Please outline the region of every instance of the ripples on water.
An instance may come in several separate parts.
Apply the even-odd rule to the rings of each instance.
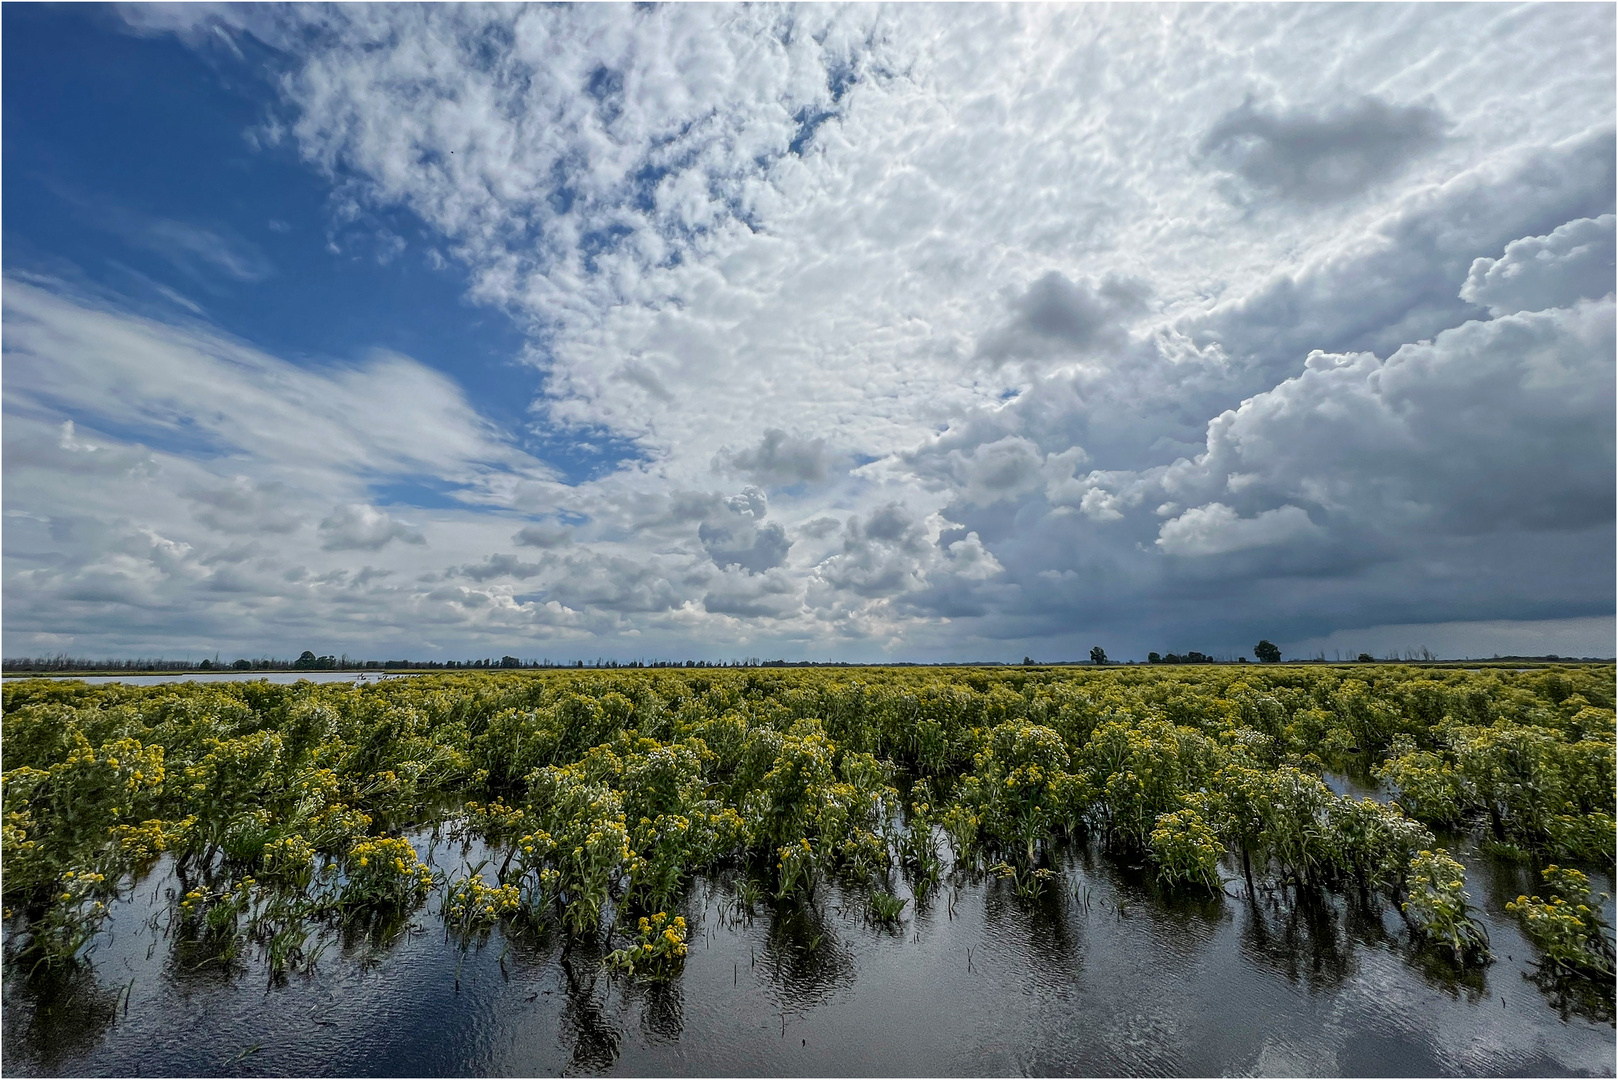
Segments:
[[[1369,909],[1347,898],[1299,904],[1279,893],[1212,897],[1159,896],[1145,871],[1083,849],[1067,853],[1060,887],[1027,904],[999,881],[948,882],[909,902],[897,927],[872,925],[863,893],[822,884],[812,904],[760,904],[752,917],[739,912],[730,880],[697,879],[684,900],[691,949],[682,976],[665,984],[642,983],[604,974],[599,945],[489,936],[464,948],[445,937],[435,898],[392,934],[335,936],[312,974],[272,987],[258,961],[198,967],[163,934],[173,880],[158,870],[118,905],[95,950],[95,969],[45,997],[7,970],[2,1067],[9,1074],[323,1074],[384,1075],[618,1073],[634,1075],[1269,1074],[1365,1075],[1614,1074],[1614,1027],[1535,985],[1532,952],[1503,907],[1529,884],[1528,871],[1463,848],[1472,898],[1488,928],[1498,960],[1482,972],[1461,972],[1411,949],[1401,919],[1386,905]],[[432,847],[436,867],[451,872],[483,857],[475,847]],[[1596,888],[1614,891],[1610,875],[1595,875]]]

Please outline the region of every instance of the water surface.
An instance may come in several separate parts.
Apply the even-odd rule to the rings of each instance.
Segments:
[[[1084,849],[1067,854],[1060,887],[1030,904],[997,879],[947,881],[918,902],[896,878],[893,888],[911,899],[895,928],[872,924],[861,892],[822,884],[813,903],[762,904],[751,917],[739,912],[731,880],[698,878],[680,908],[691,925],[691,951],[680,977],[659,985],[602,972],[599,946],[493,934],[465,946],[446,937],[434,897],[388,941],[336,933],[313,973],[272,987],[261,963],[193,969],[165,935],[166,891],[175,886],[160,868],[120,903],[94,954],[94,975],[46,1000],[12,971],[5,980],[3,1070],[12,1075],[226,1074],[401,1075],[621,1074],[634,1075],[1457,1075],[1614,1075],[1614,1028],[1535,984],[1533,952],[1503,907],[1529,884],[1529,871],[1462,847],[1470,894],[1490,933],[1497,961],[1467,973],[1412,947],[1400,918],[1386,905],[1370,911],[1342,898],[1311,905],[1278,893],[1193,898],[1160,896],[1145,872]],[[459,869],[482,852],[420,835],[415,840],[441,870]],[[1611,893],[1612,879],[1600,874],[1592,884]]]

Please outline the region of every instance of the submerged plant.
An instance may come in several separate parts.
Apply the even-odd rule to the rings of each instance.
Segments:
[[[1458,963],[1474,963],[1490,959],[1487,933],[1481,923],[1471,914],[1463,888],[1465,871],[1445,850],[1422,850],[1411,860],[1408,881],[1409,895],[1402,908],[1414,931],[1428,941],[1448,948]]]
[[[1213,830],[1196,810],[1189,808],[1160,815],[1155,828],[1149,838],[1149,846],[1156,865],[1159,880],[1168,884],[1187,884],[1214,890],[1220,889],[1219,860],[1224,851]]]
[[[252,683],[145,687],[9,680],[0,689],[5,758],[0,839],[9,957],[66,968],[93,954],[110,906],[159,866],[184,883],[174,899],[178,942],[220,957],[257,945],[274,971],[307,967],[332,919],[399,926],[436,883],[407,837],[442,824],[490,852],[489,869],[443,885],[443,918],[468,930],[506,919],[549,924],[570,935],[634,932],[617,912],[669,909],[698,873],[737,878],[736,911],[750,913],[767,897],[814,899],[823,881],[885,893],[895,865],[918,899],[943,875],[945,842],[963,879],[985,863],[1028,899],[1053,881],[1053,848],[1076,833],[1133,862],[1148,858],[1163,884],[1217,889],[1226,854],[1257,889],[1278,883],[1296,897],[1354,888],[1357,903],[1397,902],[1417,936],[1469,961],[1485,959],[1488,945],[1466,906],[1460,870],[1420,821],[1477,829],[1528,857],[1613,863],[1617,797],[1611,667],[1434,672],[1392,667],[1238,669],[1222,665],[1176,669],[526,672],[442,674],[366,688]],[[1517,913],[1562,979],[1601,980],[1604,951],[1578,906],[1596,907],[1571,878],[1518,901]],[[1378,775],[1396,792],[1395,804],[1338,796],[1324,783],[1322,757]],[[897,783],[912,801],[902,825]]]
[[[343,862],[347,877],[340,893],[340,903],[347,908],[391,908],[408,910],[421,902],[433,883],[432,871],[418,857],[411,843],[402,837],[384,837],[359,842],[351,848]]]
[[[880,923],[893,923],[898,921],[908,901],[885,891],[877,890],[872,892],[869,898],[869,907],[872,919]]]
[[[664,911],[638,919],[636,936],[630,946],[610,953],[604,960],[605,965],[624,974],[655,980],[671,978],[681,970],[688,950],[686,939],[687,926],[683,917],[675,916],[671,919]]]
[[[517,913],[521,907],[520,891],[515,884],[492,886],[483,878],[479,868],[472,868],[466,876],[455,881],[448,887],[441,911],[447,923],[463,932],[491,925],[502,918]]]
[[[1563,868],[1553,864],[1541,872],[1549,898],[1522,895],[1506,905],[1507,911],[1517,916],[1529,938],[1544,952],[1547,965],[1554,970],[1566,974],[1585,974],[1610,982],[1615,978],[1614,943],[1590,889],[1587,876],[1575,869]]]

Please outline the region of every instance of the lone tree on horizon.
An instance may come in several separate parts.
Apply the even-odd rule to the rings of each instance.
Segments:
[[[1100,646],[1093,646],[1090,651],[1090,659],[1093,664],[1099,666],[1106,664],[1107,660],[1105,652]]]
[[[1254,655],[1259,661],[1267,663],[1279,662],[1281,658],[1281,652],[1277,646],[1267,640],[1262,640],[1253,648]]]

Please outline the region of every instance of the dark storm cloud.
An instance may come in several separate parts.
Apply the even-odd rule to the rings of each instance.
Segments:
[[[1406,343],[1421,340],[1479,315],[1479,309],[1459,296],[1476,258],[1497,255],[1514,240],[1545,235],[1568,222],[1613,213],[1615,192],[1615,132],[1607,127],[1517,156],[1506,167],[1465,174],[1433,192],[1420,195],[1387,217],[1371,234],[1302,268],[1280,271],[1254,292],[1182,321],[1179,327],[1201,344],[1215,343],[1237,364],[1235,398],[1268,388],[1296,371],[1310,351],[1345,352],[1368,350],[1384,357]]]
[[[1212,164],[1240,176],[1253,188],[1297,203],[1320,204],[1347,198],[1400,171],[1413,158],[1439,144],[1448,125],[1439,111],[1423,106],[1393,106],[1375,97],[1317,112],[1264,110],[1249,100],[1219,119],[1202,139],[1197,151]]]

